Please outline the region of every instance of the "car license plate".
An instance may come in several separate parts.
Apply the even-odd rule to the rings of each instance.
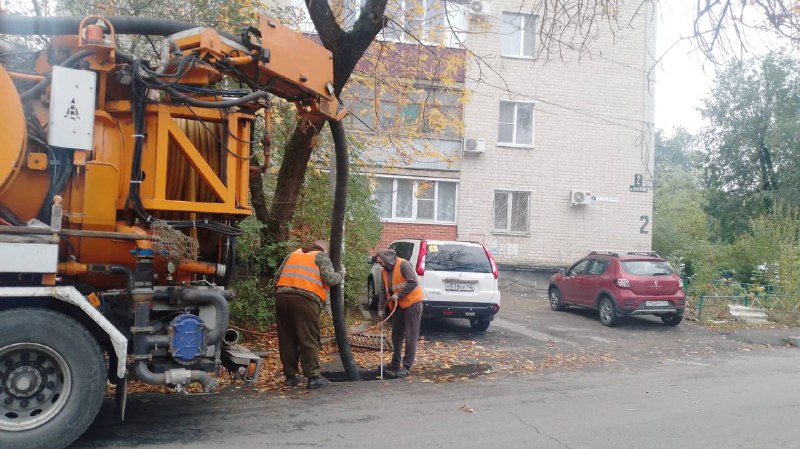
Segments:
[[[474,316],[477,314],[474,312],[465,312],[465,316],[470,317]]]
[[[669,301],[646,301],[645,303],[647,307],[664,307],[669,305]]]
[[[469,283],[445,283],[445,291],[470,292],[475,292],[475,284]]]

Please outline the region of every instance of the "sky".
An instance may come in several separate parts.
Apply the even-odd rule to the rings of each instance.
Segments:
[[[687,40],[682,41],[670,49],[682,37],[691,36],[696,3],[694,0],[671,0],[660,2],[660,13],[657,26],[657,57],[664,55],[656,70],[655,111],[655,126],[670,135],[674,127],[682,127],[693,133],[698,132],[704,124],[701,114],[696,110],[710,90],[714,80],[714,66],[705,60],[702,54]]]

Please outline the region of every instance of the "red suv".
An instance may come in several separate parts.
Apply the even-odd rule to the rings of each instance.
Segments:
[[[598,310],[601,323],[607,326],[614,326],[620,317],[632,315],[655,315],[660,317],[665,324],[675,326],[682,322],[685,306],[685,296],[681,280],[668,263],[654,252],[627,252],[593,251],[567,269],[559,272],[551,277],[549,289],[549,301],[552,309],[558,311],[564,310],[568,306],[584,307]]]

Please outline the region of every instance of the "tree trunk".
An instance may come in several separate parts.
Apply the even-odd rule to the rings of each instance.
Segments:
[[[383,14],[388,0],[367,0],[362,8],[360,16],[350,33],[343,31],[336,22],[335,18],[327,2],[313,2],[307,0],[306,4],[324,46],[332,53],[334,62],[334,91],[337,98],[361,57],[383,27],[384,23]],[[287,240],[289,236],[290,224],[294,214],[298,196],[303,184],[314,141],[325,122],[321,121],[307,125],[299,121],[286,147],[278,176],[274,198],[265,222],[264,239],[265,243],[275,243]]]
[[[313,150],[313,142],[319,131],[324,125],[324,121],[305,123],[299,122],[286,146],[277,179],[276,188],[265,227],[265,243],[276,243],[288,240],[291,221],[294,214],[298,196],[304,180],[311,154]]]

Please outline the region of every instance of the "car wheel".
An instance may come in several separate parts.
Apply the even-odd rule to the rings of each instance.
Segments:
[[[483,332],[487,330],[490,325],[491,322],[488,320],[476,319],[472,319],[471,318],[470,323],[472,329],[479,332]]]
[[[378,306],[379,298],[375,288],[374,281],[371,277],[368,281],[367,292],[367,300],[369,307],[374,310],[377,310]]]
[[[558,288],[552,287],[549,291],[549,301],[551,309],[555,311],[562,311],[566,308],[563,304],[560,292]]]
[[[618,321],[613,301],[607,297],[603,297],[600,302],[599,307],[599,317],[602,324],[609,327],[612,327],[616,325]]]
[[[677,314],[666,314],[668,315],[663,315],[660,317],[663,323],[667,325],[674,326],[676,326],[682,321],[683,315]]]

